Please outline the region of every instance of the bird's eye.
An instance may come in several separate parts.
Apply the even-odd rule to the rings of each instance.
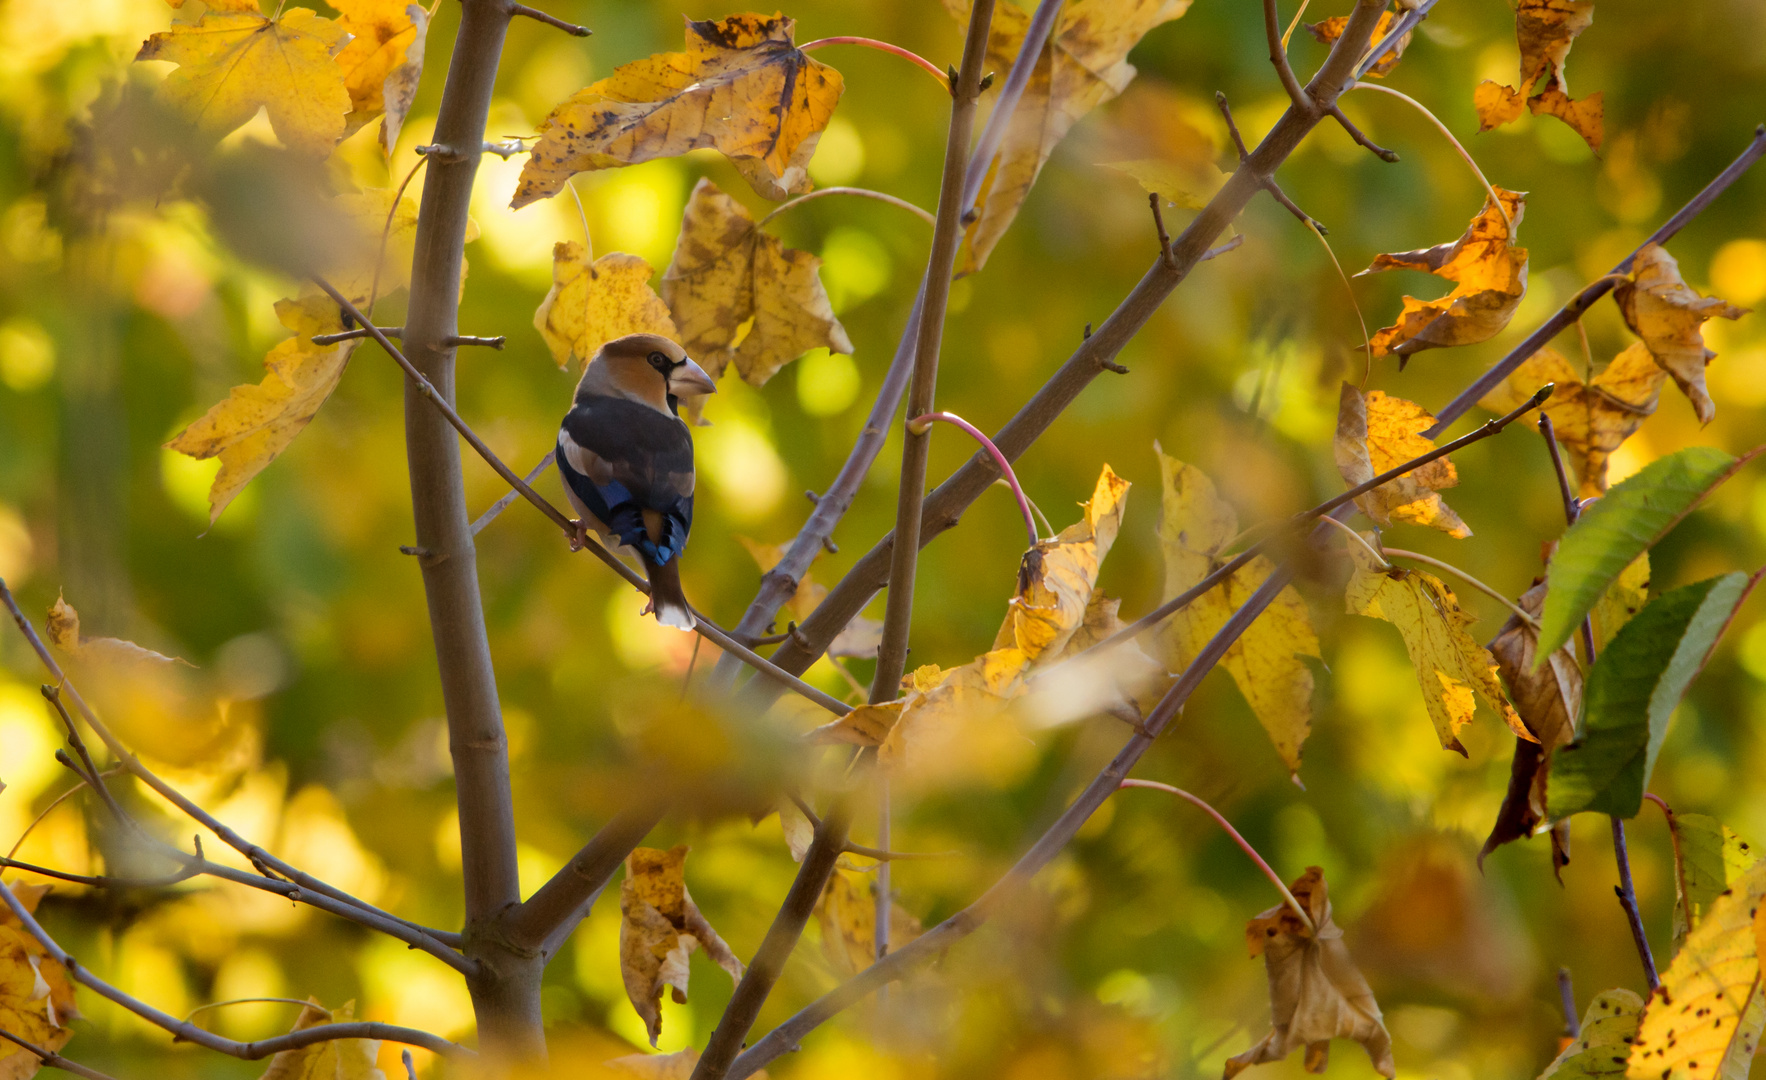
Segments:
[[[651,366],[658,371],[666,373],[671,366],[672,366],[667,356],[659,351],[649,353],[648,360]]]

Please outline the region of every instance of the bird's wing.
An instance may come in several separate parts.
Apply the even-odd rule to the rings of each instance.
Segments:
[[[561,472],[579,499],[626,543],[646,550],[657,563],[665,562],[683,549],[691,524],[695,480],[692,442],[683,422],[638,403],[619,398],[587,395],[580,397],[561,425],[557,454]]]

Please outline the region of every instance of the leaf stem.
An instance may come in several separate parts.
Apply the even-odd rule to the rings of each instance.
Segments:
[[[1453,575],[1501,603],[1525,623],[1536,631],[1540,628],[1536,618],[1498,590],[1483,582],[1464,570],[1447,562],[1409,550],[1383,547],[1384,554],[1423,563]]]
[[[1129,778],[1121,781],[1117,790],[1139,788],[1162,791],[1187,800],[1207,813],[1261,869],[1278,890],[1285,902],[1299,917],[1310,933],[1316,934],[1317,929],[1309,915],[1299,903],[1283,880],[1232,824],[1206,801],[1191,793],[1173,786],[1153,781]]]
[[[798,50],[805,53],[830,45],[855,45],[869,48],[906,59],[931,74],[945,91],[949,92],[950,86],[947,74],[927,59],[905,48],[877,39],[859,36],[837,36],[818,39],[798,46]]]
[[[923,435],[934,421],[948,423],[964,431],[981,444],[1003,473],[1003,478],[1014,494],[1025,522],[1031,548],[1035,547],[1039,540],[1036,524],[1029,501],[1011,466],[1010,462],[986,434],[956,414],[946,411],[939,411],[916,417],[908,422],[908,429],[917,435]]]
[[[1469,153],[1443,122],[1430,110],[1415,99],[1390,87],[1372,83],[1358,82],[1349,89],[1367,89],[1387,94],[1411,105],[1429,119],[1432,123],[1451,144],[1485,189],[1504,221],[1511,241],[1514,237],[1514,226],[1507,210],[1495,190]]]
[[[1329,525],[1342,532],[1365,550],[1382,570],[1391,570],[1392,566],[1381,551],[1372,544],[1358,531],[1333,516],[1327,515],[1319,520],[1323,523]]]
[[[1318,223],[1308,216],[1303,221],[1309,231],[1313,233],[1327,252],[1343,284],[1357,318],[1363,335],[1366,354],[1366,361],[1362,383],[1363,388],[1371,374],[1372,354],[1371,339],[1361,310],[1350,281]]]
[[[849,195],[867,198],[886,203],[911,212],[929,225],[936,225],[936,218],[932,213],[904,199],[869,189],[845,186],[838,186],[818,189],[789,200],[776,207],[756,224],[755,228],[759,229],[781,214],[806,202],[830,195]]]

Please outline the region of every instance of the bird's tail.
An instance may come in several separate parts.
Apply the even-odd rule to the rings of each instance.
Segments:
[[[684,595],[680,581],[678,560],[672,558],[661,564],[654,563],[647,553],[641,553],[651,588],[651,607],[659,624],[690,632],[696,625],[696,620]]]

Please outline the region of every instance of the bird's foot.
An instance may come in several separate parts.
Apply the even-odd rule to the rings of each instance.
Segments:
[[[572,524],[575,528],[575,532],[568,540],[570,550],[574,553],[582,550],[589,545],[588,528],[581,519],[573,519]]]
[[[640,617],[651,615],[655,609],[653,600],[647,600],[645,605],[640,613]]]

